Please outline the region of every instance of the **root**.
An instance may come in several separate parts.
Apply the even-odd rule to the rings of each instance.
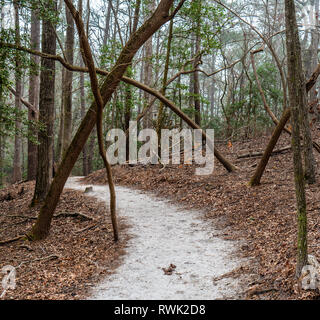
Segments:
[[[25,241],[26,237],[25,235],[23,235],[13,238],[5,240],[0,242],[0,246],[4,246],[4,245],[12,243],[23,239],[24,239]]]
[[[65,212],[61,213],[60,213],[56,215],[54,215],[54,218],[67,217],[71,217],[78,218],[84,221],[87,220],[94,220],[93,218],[81,213],[75,212],[71,213]]]

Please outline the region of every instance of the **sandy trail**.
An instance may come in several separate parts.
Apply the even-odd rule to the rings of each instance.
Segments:
[[[118,215],[124,218],[130,226],[128,231],[132,237],[129,241],[122,265],[114,273],[92,289],[90,299],[126,300],[145,299],[156,300],[194,300],[235,299],[240,298],[241,291],[238,280],[228,278],[213,282],[213,278],[225,274],[240,266],[243,262],[237,256],[237,243],[221,239],[214,235],[220,232],[213,229],[211,224],[203,220],[199,211],[181,209],[165,200],[160,200],[150,195],[124,187],[116,186]],[[108,187],[93,185],[93,191],[88,194],[104,202],[108,196]],[[65,187],[77,190],[85,190],[89,185],[80,184],[77,177],[71,177]],[[170,264],[177,266],[171,275],[166,275],[162,268],[168,268]]]

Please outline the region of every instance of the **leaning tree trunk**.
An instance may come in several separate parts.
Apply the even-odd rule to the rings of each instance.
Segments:
[[[269,160],[281,134],[284,129],[286,124],[290,117],[290,109],[286,109],[284,113],[274,131],[261,159],[257,168],[249,183],[250,186],[256,186],[260,185],[260,183],[261,179]]]
[[[45,129],[39,132],[38,138],[39,142],[38,149],[38,164],[37,169],[36,184],[32,203],[33,205],[44,200],[48,192],[52,178],[53,164],[53,146],[54,122],[55,90],[55,62],[51,60],[42,58],[41,61],[40,88],[39,111],[39,121],[45,125]],[[54,55],[56,54],[56,37],[53,22],[49,20],[43,20],[42,25],[42,52]],[[52,11],[56,12],[56,2],[49,0],[45,3]]]
[[[303,267],[307,262],[307,214],[306,207],[305,184],[302,162],[300,139],[300,126],[304,124],[305,110],[307,107],[307,99],[305,87],[305,77],[303,71],[301,56],[301,50],[298,29],[296,20],[296,16],[294,0],[285,0],[286,30],[286,42],[288,61],[288,76],[289,98],[290,105],[292,116],[292,144],[294,168],[294,173],[296,194],[297,208],[298,232],[298,248],[296,272],[296,276],[299,277]]]
[[[266,167],[273,151],[283,130],[285,130],[285,127],[291,115],[291,111],[288,107],[283,113],[270,139],[266,148],[259,164],[256,170],[249,183],[249,185],[254,186],[260,185],[260,182]],[[315,84],[320,73],[320,65],[314,70],[312,75],[306,84],[306,89],[307,93],[312,89]],[[320,152],[320,147],[316,142],[312,142],[313,148]],[[291,131],[286,129],[287,132],[291,134]]]
[[[62,161],[51,185],[44,204],[41,209],[37,220],[28,236],[31,239],[37,240],[45,238],[49,232],[53,215],[66,181],[74,165],[96,122],[96,114],[97,108],[94,102],[89,109],[69,147]],[[121,52],[119,58],[109,74],[105,79],[100,89],[104,105],[110,100],[113,93],[117,87],[128,66],[136,53],[145,42],[165,23],[170,19],[169,12],[170,8],[173,4],[173,0],[162,0],[153,15],[140,27],[138,31],[131,36],[128,42]]]

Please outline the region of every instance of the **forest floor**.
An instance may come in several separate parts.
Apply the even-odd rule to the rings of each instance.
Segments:
[[[233,146],[216,143],[217,148],[229,159],[238,166],[239,170],[231,174],[226,172],[222,166],[216,160],[214,173],[209,176],[195,176],[195,165],[169,165],[165,167],[158,165],[114,166],[113,171],[116,184],[148,192],[152,191],[157,196],[171,199],[174,202],[182,204],[185,208],[200,209],[204,212],[204,218],[214,222],[214,226],[223,230],[223,240],[241,240],[245,242],[241,247],[241,257],[250,257],[252,263],[224,276],[237,278],[242,275],[247,274],[253,277],[245,291],[246,299],[319,299],[319,292],[300,290],[295,279],[297,222],[296,221],[296,205],[293,175],[292,155],[290,150],[280,154],[272,156],[262,180],[262,184],[257,187],[249,187],[248,182],[254,171],[260,158],[256,157],[250,158],[238,159],[238,155],[250,152],[262,151],[268,141],[268,137],[264,136],[254,140],[237,142]],[[320,261],[320,204],[319,200],[320,190],[320,175],[315,185],[307,186],[308,216],[308,251]],[[93,173],[83,180],[88,184],[106,184],[106,178],[104,169]],[[283,134],[275,149],[279,149],[290,144],[290,138]],[[318,169],[320,164],[320,154],[315,152]]]
[[[238,254],[240,242],[221,239],[220,235],[223,231],[217,230],[211,222],[203,219],[203,213],[198,210],[185,209],[172,203],[170,200],[157,198],[149,192],[142,191],[122,186],[116,186],[117,200],[117,215],[128,224],[127,234],[129,238],[121,264],[112,275],[107,277],[91,290],[88,298],[96,300],[198,300],[239,299],[243,298],[243,287],[247,282],[247,276],[240,279],[229,278],[224,276],[244,264],[248,263],[248,259],[241,259]],[[68,180],[68,187],[82,191],[91,186],[92,190],[90,195],[104,201],[110,197],[107,185],[86,185],[82,183],[80,177],[73,177]],[[122,231],[119,237],[123,237]]]
[[[163,167],[159,165],[115,166],[113,170],[116,184],[150,193],[180,205],[185,209],[196,209],[203,212],[203,218],[214,226],[213,231],[219,227],[219,235],[223,240],[240,241],[241,245],[239,249],[241,258],[250,258],[250,263],[220,277],[215,280],[233,277],[238,280],[240,276],[249,275],[251,280],[243,290],[246,299],[319,299],[319,292],[300,290],[294,277],[296,258],[296,237],[297,233],[295,193],[294,188],[292,158],[291,151],[272,156],[260,186],[252,188],[248,186],[248,182],[260,158],[250,158],[238,159],[237,155],[252,152],[262,151],[269,138],[265,136],[254,140],[237,142],[231,145],[216,143],[217,148],[240,168],[237,172],[230,174],[216,161],[214,173],[209,176],[198,176],[194,174],[195,166],[185,165]],[[121,266],[129,238],[125,221],[120,221],[122,237],[120,243],[114,245],[109,215],[104,204],[79,191],[65,189],[55,213],[50,234],[46,240],[38,242],[19,241],[0,246],[0,267],[11,265],[17,268],[17,284],[15,290],[8,290],[4,299],[80,299],[88,297],[89,293],[101,280],[105,279]],[[31,227],[38,212],[38,208],[29,208],[33,193],[34,182],[28,182],[13,185],[0,191],[0,242],[26,233]],[[308,251],[320,260],[320,201],[320,175],[315,185],[307,186],[308,216]],[[83,180],[86,184],[106,184],[106,178],[103,169],[92,174]],[[276,148],[281,148],[290,144],[290,137],[283,135]],[[64,213],[82,213],[78,216],[65,216]],[[315,151],[318,168],[320,164],[320,155]],[[320,143],[320,134],[314,133],[315,140]]]
[[[21,241],[0,245],[0,270],[5,266],[10,265],[16,267],[16,288],[7,291],[2,299],[19,299],[48,300],[84,299],[90,290],[100,280],[117,268],[123,254],[127,239],[123,236],[121,241],[115,244],[113,240],[113,233],[108,211],[103,203],[85,195],[79,191],[69,190],[65,188],[62,195],[53,220],[49,238],[38,242]],[[9,239],[22,235],[29,231],[40,208],[29,208],[33,194],[34,182],[28,182],[13,185],[0,191],[0,242]],[[125,223],[121,223],[122,228],[125,228]],[[0,296],[3,290],[0,285]],[[0,275],[1,280],[5,274]],[[123,229],[122,234],[127,234]],[[66,213],[71,215],[66,217]]]

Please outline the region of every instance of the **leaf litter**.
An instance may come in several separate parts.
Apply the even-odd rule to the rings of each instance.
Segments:
[[[39,242],[20,241],[0,246],[0,269],[8,265],[16,266],[16,288],[7,291],[3,299],[61,300],[70,299],[84,299],[90,289],[97,281],[113,271],[118,265],[124,252],[123,248],[126,242],[125,233],[125,224],[121,223],[123,238],[119,243],[114,244],[112,229],[108,211],[103,202],[97,202],[95,198],[86,197],[82,192],[65,189],[59,202],[48,238]],[[37,216],[39,208],[29,208],[33,196],[34,182],[28,182],[13,185],[0,191],[0,242],[24,234],[29,231]],[[0,285],[0,294],[3,289]],[[4,275],[0,274],[1,280]]]
[[[231,149],[223,143],[216,143],[217,147],[223,154],[240,168],[237,172],[229,174],[216,160],[214,173],[209,176],[195,176],[195,165],[169,165],[165,166],[157,165],[114,166],[113,171],[115,182],[120,185],[138,189],[147,192],[151,191],[158,196],[183,205],[186,209],[202,209],[204,219],[212,222],[213,230],[219,226],[225,240],[239,240],[244,241],[240,248],[241,256],[250,258],[251,263],[231,273],[236,278],[246,273],[251,279],[244,290],[247,299],[319,299],[319,291],[301,291],[295,277],[297,230],[295,190],[294,186],[292,156],[290,150],[286,152],[272,156],[262,178],[261,185],[257,187],[249,187],[248,183],[260,159],[259,157],[243,159],[238,159],[237,155],[252,152],[263,151],[270,137],[266,135],[253,140],[234,142]],[[308,214],[308,253],[313,255],[320,261],[320,207],[319,203],[320,185],[320,177],[317,173],[317,184],[306,187]],[[84,183],[97,184],[106,184],[106,179],[103,169],[93,173],[84,179]],[[288,135],[283,135],[275,148],[282,148],[288,145]],[[320,164],[320,155],[314,151],[318,168]],[[314,132],[314,136],[319,136],[319,132]]]

